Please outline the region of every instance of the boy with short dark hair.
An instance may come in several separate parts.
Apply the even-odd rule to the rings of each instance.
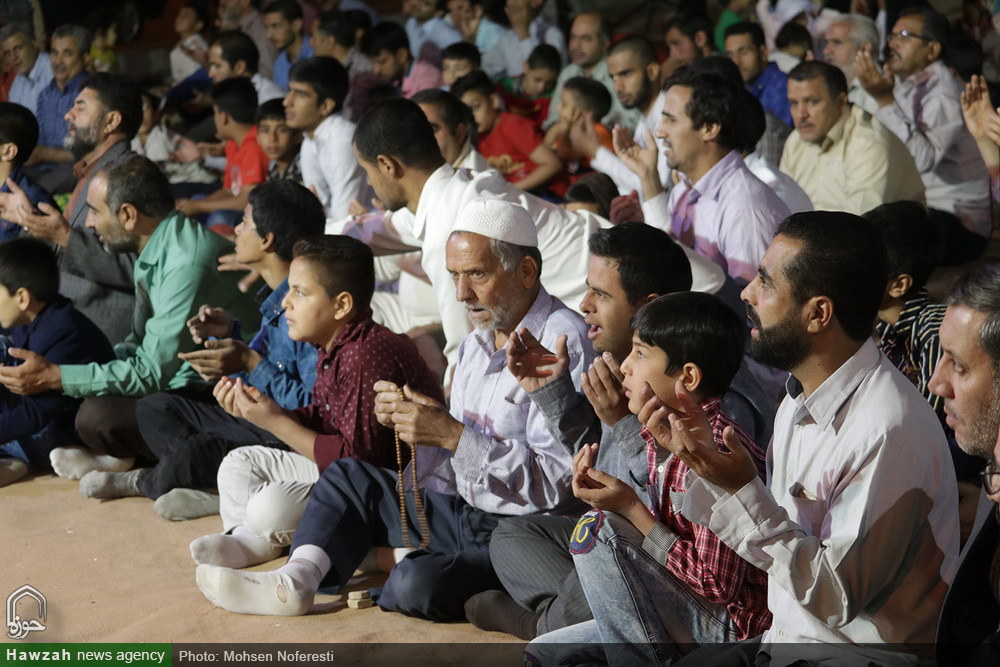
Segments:
[[[287,179],[302,183],[300,160],[300,150],[303,133],[288,126],[282,99],[276,99],[265,102],[258,107],[255,118],[257,133],[257,141],[263,153],[269,160],[266,180]]]
[[[269,161],[261,149],[257,139],[257,128],[254,123],[257,106],[257,93],[250,80],[242,76],[221,81],[212,87],[212,104],[217,136],[225,142],[225,154],[226,158],[222,188],[200,199],[181,199],[176,202],[177,209],[191,217],[207,214],[205,226],[231,237],[233,227],[239,220],[246,205],[249,192],[258,184],[266,180]]]
[[[558,119],[548,130],[545,135],[545,143],[553,149],[565,167],[566,173],[561,179],[561,187],[552,187],[560,195],[565,193],[566,188],[585,174],[591,171],[587,155],[574,147],[570,140],[570,129],[580,118],[587,117],[591,119],[600,144],[609,150],[614,151],[611,133],[600,121],[609,111],[612,104],[611,95],[603,84],[590,78],[581,76],[571,78],[564,82],[558,102]]]
[[[521,75],[503,78],[497,85],[497,91],[508,111],[517,115],[528,117],[540,127],[543,120],[547,117],[552,95],[562,64],[559,52],[549,44],[540,44],[533,49],[524,65],[524,70]]]
[[[111,344],[97,326],[73,307],[70,301],[58,294],[59,272],[56,255],[45,242],[25,236],[0,244],[0,327],[9,330],[9,337],[3,337],[2,364],[15,365],[21,362],[7,355],[7,347],[27,349],[40,354],[52,363],[80,364],[93,362],[102,363],[113,360],[115,355]],[[17,396],[0,387],[0,442],[8,444],[0,445],[0,487],[13,482],[28,474],[29,468],[49,470],[49,452],[55,447],[78,443],[74,427],[75,416],[81,401],[54,390],[30,396]]]
[[[583,446],[574,459],[573,494],[595,509],[581,517],[569,548],[595,620],[541,635],[525,651],[540,658],[546,643],[562,641],[559,635],[603,643],[613,664],[677,658],[693,644],[735,641],[757,636],[770,626],[765,574],[738,556],[706,527],[693,523],[679,513],[689,467],[665,448],[673,433],[668,414],[693,424],[700,406],[709,419],[699,426],[711,429],[719,451],[727,451],[722,434],[736,435],[763,477],[765,473],[764,453],[736,422],[720,411],[720,401],[740,366],[747,332],[739,317],[717,297],[693,291],[662,295],[640,308],[633,318],[632,350],[621,366],[628,408],[644,425],[640,433],[646,445],[649,497],[642,499],[629,483],[592,468],[598,445]],[[633,600],[636,605],[621,605],[622,600]],[[637,558],[635,547],[645,552]]]
[[[11,102],[0,102],[0,193],[10,193],[8,178],[25,192],[31,204],[37,208],[41,202],[53,207],[57,206],[50,194],[26,175],[21,168],[32,153],[38,141],[39,127],[34,114],[24,106]],[[21,226],[6,219],[0,210],[0,242],[18,237],[21,233]]]
[[[558,156],[545,144],[540,129],[532,121],[509,112],[502,111],[500,101],[493,84],[484,72],[479,71],[460,78],[452,87],[451,92],[471,109],[478,128],[477,148],[490,164],[502,174],[506,180],[522,190],[531,191],[542,191],[563,168]]]
[[[444,48],[441,53],[442,63],[442,76],[445,89],[453,85],[456,80],[468,74],[481,69],[481,54],[474,44],[467,42],[456,42]]]

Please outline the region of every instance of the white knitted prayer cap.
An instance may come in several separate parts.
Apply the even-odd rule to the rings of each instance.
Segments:
[[[459,212],[452,230],[475,233],[490,238],[521,246],[538,247],[537,227],[526,209],[515,203],[498,199],[481,199],[469,201]]]

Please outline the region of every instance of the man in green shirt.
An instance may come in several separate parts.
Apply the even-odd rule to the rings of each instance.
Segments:
[[[86,397],[77,415],[76,430],[89,449],[59,448],[50,456],[55,472],[73,480],[92,470],[126,470],[138,459],[150,464],[156,460],[144,443],[136,423],[134,406],[139,397],[168,390],[189,395],[206,392],[207,387],[194,369],[177,355],[197,348],[187,331],[186,322],[204,303],[223,306],[246,323],[260,320],[254,300],[238,291],[234,274],[217,272],[218,257],[233,251],[232,243],[207,230],[175,210],[167,179],[152,161],[135,154],[95,174],[85,200],[88,211],[86,223],[114,253],[137,253],[134,275],[136,301],[131,334],[116,348],[117,360],[102,364],[56,365],[27,350],[10,349],[11,356],[24,361],[21,365],[0,367],[0,382],[17,395],[57,390],[74,397]]]

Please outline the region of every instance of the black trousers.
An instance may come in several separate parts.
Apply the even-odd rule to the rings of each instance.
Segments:
[[[216,488],[216,478],[220,464],[229,452],[241,446],[256,445],[285,446],[274,435],[246,421],[229,415],[214,401],[196,400],[169,393],[158,393],[140,399],[135,408],[139,431],[157,463],[141,474],[138,481],[140,491],[150,499],[155,499],[175,488]]]
[[[429,548],[412,552],[393,568],[378,599],[381,608],[435,621],[465,620],[464,604],[473,594],[501,587],[490,563],[488,547],[491,534],[500,517],[471,507],[459,497],[423,490],[424,507],[430,533]],[[353,459],[342,459],[329,464],[311,492],[305,513],[296,531],[291,549],[306,545],[321,546],[331,559],[332,568],[321,584],[325,587],[339,587],[348,581],[372,546],[403,547],[396,472]],[[419,545],[418,522],[412,492],[406,498],[411,545]]]

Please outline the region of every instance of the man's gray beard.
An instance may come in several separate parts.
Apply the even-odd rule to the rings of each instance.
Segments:
[[[81,128],[74,131],[72,134],[68,133],[64,139],[64,148],[70,151],[76,159],[81,159],[96,148],[99,143],[100,139],[97,128]],[[93,135],[89,133],[93,129]]]

